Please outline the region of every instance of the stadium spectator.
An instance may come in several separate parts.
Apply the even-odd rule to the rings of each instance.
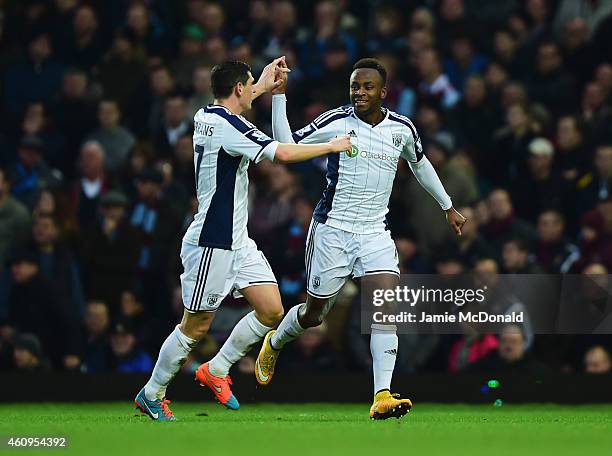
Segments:
[[[529,249],[525,241],[520,239],[512,239],[504,243],[502,253],[502,272],[514,274],[532,274],[541,273],[542,271],[538,266],[531,261]]]
[[[481,74],[486,68],[488,63],[488,59],[476,51],[474,44],[467,35],[460,35],[453,38],[451,42],[451,58],[446,60],[444,64],[445,73],[448,75],[451,85],[462,92],[467,78],[473,75]]]
[[[566,206],[567,194],[567,186],[557,171],[553,169],[554,151],[553,145],[547,139],[539,137],[531,141],[528,146],[529,155],[526,159],[527,173],[522,181],[522,185],[515,189],[512,196],[514,206],[517,210],[517,215],[531,223],[535,223],[538,216],[545,208],[553,208],[559,210],[564,210]]]
[[[537,223],[537,241],[535,249],[535,257],[538,264],[545,273],[569,273],[572,269],[574,265],[580,258],[580,252],[576,245],[569,242],[565,236],[565,220],[563,216],[559,211],[549,209],[540,213]]]
[[[482,372],[500,374],[541,374],[549,371],[545,366],[533,358],[526,350],[526,339],[522,328],[518,325],[510,324],[504,327],[500,332],[498,349],[471,366],[471,370],[478,372]]]
[[[145,54],[136,47],[134,36],[124,29],[120,29],[115,32],[111,48],[99,65],[98,80],[104,90],[104,95],[107,99],[118,100],[121,112],[126,112],[132,105],[132,99],[140,87],[145,84],[146,76]]]
[[[584,369],[587,374],[608,374],[612,372],[612,362],[610,354],[603,346],[593,346],[584,354]]]
[[[490,220],[481,227],[481,231],[486,241],[490,243],[495,253],[496,258],[500,257],[503,244],[508,240],[513,239],[521,239],[530,242],[534,240],[535,236],[533,227],[528,223],[516,216],[514,211],[513,204],[507,191],[503,189],[495,189],[488,195],[488,209],[490,213]]]
[[[453,135],[457,138],[458,144],[468,155],[472,159],[479,170],[483,165],[484,157],[491,152],[492,144],[490,136],[481,134],[483,130],[492,131],[496,129],[498,122],[496,113],[488,97],[486,83],[481,75],[472,75],[466,79],[463,98],[449,115],[449,122],[452,126]]]
[[[134,135],[126,128],[120,125],[121,115],[120,107],[115,100],[105,99],[98,104],[98,115],[99,127],[88,135],[88,141],[97,141],[101,146],[105,153],[105,167],[110,173],[115,174],[124,166],[130,150],[136,141]]]
[[[19,332],[30,332],[39,337],[46,353],[56,369],[62,367],[65,357],[78,355],[80,350],[78,336],[78,328],[74,327],[72,323],[73,315],[68,313],[69,309],[62,305],[53,285],[49,280],[41,274],[36,253],[27,249],[20,249],[14,253],[11,259],[11,279],[8,301],[9,307],[7,320],[3,325],[3,334],[9,334]]]
[[[180,53],[172,67],[172,71],[175,76],[178,88],[183,91],[187,91],[192,87],[192,83],[194,72],[197,68],[205,66],[209,64],[208,58],[204,52],[204,42],[205,34],[197,25],[191,24],[183,27],[180,43]],[[209,80],[207,86],[211,85]]]
[[[109,331],[111,323],[109,312],[106,304],[100,301],[90,301],[87,306],[84,322],[85,324],[85,342],[83,364],[84,371],[88,373],[94,373],[105,372],[110,370],[112,360],[109,342]]]
[[[605,144],[597,147],[593,164],[593,169],[589,172],[580,177],[576,184],[577,194],[577,206],[581,215],[587,211],[594,208],[598,202],[609,199],[612,182],[612,144]]]
[[[181,214],[177,213],[173,205],[164,196],[162,192],[163,175],[157,170],[152,167],[143,171],[138,178],[137,187],[138,196],[129,216],[130,224],[137,229],[141,239],[138,266],[140,272],[143,288],[146,294],[145,301],[154,308],[153,312],[157,315],[163,315],[168,312],[167,305],[169,294],[166,282],[166,274],[175,238],[179,236],[182,223]]]
[[[131,327],[125,322],[120,322],[115,326],[110,338],[111,349],[114,357],[113,363],[115,372],[126,373],[149,373],[153,368],[154,362],[151,356],[138,346],[137,339]]]
[[[0,168],[0,272],[3,271],[5,263],[12,249],[21,244],[25,243],[29,236],[31,219],[28,209],[21,203],[11,196],[11,183],[6,169]]]
[[[85,142],[81,148],[79,164],[81,179],[75,187],[72,193],[72,205],[81,229],[86,230],[96,222],[99,201],[101,196],[108,190],[109,184],[109,180],[105,170],[106,157],[105,150],[99,142],[93,140]]]
[[[417,62],[419,74],[421,75],[422,81],[419,87],[421,95],[432,102],[437,103],[446,109],[454,107],[460,99],[460,95],[450,81],[447,75],[443,73],[439,55],[435,50],[430,48],[422,50],[419,54]]]
[[[12,182],[12,192],[14,196],[31,211],[34,207],[40,196],[40,192],[45,188],[54,189],[59,187],[62,182],[62,175],[48,166],[43,156],[43,143],[38,137],[26,137],[21,140],[18,150],[18,157],[17,161],[9,172],[9,177]]]
[[[571,182],[575,181],[580,175],[588,170],[590,160],[583,139],[583,129],[581,124],[575,116],[563,116],[557,121],[556,136],[557,153],[555,158],[556,166],[559,170],[563,178]]]
[[[56,54],[59,61],[68,66],[77,66],[87,71],[91,71],[99,62],[104,52],[104,48],[105,42],[100,33],[98,19],[94,8],[88,5],[80,5],[74,13],[72,27],[72,32],[69,40],[66,40],[60,48],[56,49]]]
[[[506,125],[494,133],[493,153],[489,153],[484,159],[485,165],[481,168],[484,175],[495,185],[510,185],[511,181],[524,178],[526,174],[526,164],[529,151],[529,144],[535,139],[536,135],[533,126],[532,119],[527,107],[520,100],[513,100],[506,108]],[[504,96],[508,87],[504,88]]]
[[[536,68],[534,73],[529,80],[528,91],[531,98],[535,101],[544,104],[554,117],[567,113],[572,111],[572,107],[576,102],[576,90],[574,77],[563,68],[563,58],[558,45],[553,42],[543,42],[538,46],[537,53]]]
[[[87,73],[79,69],[72,69],[67,71],[64,76],[61,95],[51,108],[52,114],[58,129],[64,137],[66,146],[61,163],[58,167],[67,178],[73,178],[76,171],[75,165],[79,150],[88,133],[94,129],[96,124],[95,109],[95,104],[91,98],[89,91],[89,85],[90,81]]]
[[[137,230],[128,223],[127,216],[127,209],[130,201],[120,192],[111,190],[100,198],[100,217],[96,217],[95,222],[85,234],[82,240],[82,256],[84,268],[84,282],[86,286],[87,296],[100,299],[108,305],[114,315],[118,311],[121,292],[135,285],[137,275],[141,238]]]
[[[76,322],[84,313],[85,302],[80,273],[80,269],[73,253],[63,242],[58,220],[54,215],[42,213],[35,217],[33,223],[31,247],[37,254],[41,274],[50,281],[55,289],[59,304],[63,310],[63,315],[69,320],[71,327],[75,326]]]
[[[36,102],[51,103],[61,86],[63,67],[52,59],[53,51],[52,45],[49,35],[41,29],[40,31],[32,35],[28,42],[26,58],[9,66],[4,76],[4,103],[9,115],[16,119],[21,117],[29,103]]]
[[[33,372],[42,372],[47,371],[51,368],[48,362],[44,357],[44,356],[39,338],[35,335],[30,333],[25,333],[16,335],[13,343],[14,351],[13,350],[14,363],[17,370]]]
[[[188,119],[192,120],[198,110],[213,102],[213,96],[211,91],[210,78],[210,68],[206,66],[197,66],[193,71],[191,85],[193,88],[193,93],[187,101]]]
[[[164,113],[162,126],[158,133],[156,138],[157,150],[157,156],[160,158],[169,158],[173,156],[174,149],[180,137],[190,133],[192,119],[187,118],[187,108],[185,98],[176,94],[172,94],[166,98],[164,106]]]

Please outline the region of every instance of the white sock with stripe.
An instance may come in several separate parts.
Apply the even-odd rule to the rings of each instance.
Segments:
[[[223,378],[228,374],[231,366],[247,354],[255,343],[261,340],[265,335],[269,331],[274,328],[263,325],[257,318],[253,310],[240,320],[233,329],[229,337],[216,355],[209,363],[209,369],[212,375]]]
[[[291,308],[287,313],[279,325],[278,328],[271,338],[271,344],[274,349],[279,350],[283,348],[285,344],[297,338],[306,330],[300,326],[298,319],[298,315],[301,309],[305,308],[306,304],[302,303]]]
[[[190,352],[197,342],[195,339],[192,339],[183,334],[177,325],[173,332],[167,338],[162,345],[159,355],[150,379],[145,386],[145,395],[148,400],[164,399],[167,386],[178,371]]]
[[[370,346],[373,362],[374,390],[374,394],[381,390],[386,389],[390,390],[392,377],[397,355],[398,344],[397,329],[395,325],[385,325],[373,324],[371,327],[371,335]]]

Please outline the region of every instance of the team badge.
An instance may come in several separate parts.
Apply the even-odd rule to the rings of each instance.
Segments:
[[[212,306],[216,304],[220,297],[220,295],[214,294],[210,294],[207,299],[207,304],[210,306]]]
[[[318,276],[314,276],[313,281],[313,286],[315,289],[319,288],[320,284],[320,277]]]
[[[392,140],[395,147],[400,147],[400,146],[402,142],[402,135],[400,134],[392,134]]]
[[[357,156],[359,152],[359,150],[357,146],[352,144],[350,152],[349,150],[346,151],[346,155],[351,158],[353,158]]]

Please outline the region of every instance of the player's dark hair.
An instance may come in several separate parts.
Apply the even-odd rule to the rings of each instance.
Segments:
[[[387,71],[383,64],[379,60],[372,58],[364,58],[356,62],[353,66],[353,70],[362,69],[366,68],[369,69],[373,69],[379,72],[383,82],[383,86],[386,85],[387,77]]]
[[[249,65],[243,62],[237,61],[227,61],[214,66],[211,72],[211,83],[213,95],[216,99],[220,99],[229,97],[237,83],[241,82],[244,86],[247,83],[251,69]]]

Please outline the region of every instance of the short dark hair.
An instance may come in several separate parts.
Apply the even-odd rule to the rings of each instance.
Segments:
[[[217,99],[226,98],[230,96],[234,87],[239,82],[246,85],[251,67],[246,63],[238,61],[227,61],[214,66],[211,72],[211,83],[213,95]]]
[[[353,66],[353,70],[362,69],[373,69],[379,72],[383,82],[383,85],[385,85],[387,80],[387,71],[383,64],[378,59],[370,58],[363,58],[356,62]]]

